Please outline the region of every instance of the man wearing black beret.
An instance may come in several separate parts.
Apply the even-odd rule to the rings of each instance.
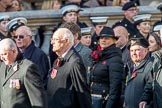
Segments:
[[[153,63],[153,59],[150,57],[148,49],[149,44],[147,40],[146,39],[142,37],[137,37],[139,38],[131,38],[128,43],[127,46],[130,52],[130,55],[132,62],[127,63],[127,67],[128,69],[124,71],[127,71],[128,75],[127,85],[125,91],[125,108],[152,108],[150,102],[151,104],[152,98],[152,86],[153,78],[152,74],[153,72],[152,67]]]
[[[129,34],[129,38],[130,38],[137,33],[137,30],[135,26],[134,25],[133,17],[137,15],[138,13],[137,6],[136,2],[132,1],[127,3],[122,7],[122,9],[124,13],[124,18],[120,21],[114,24],[113,27],[113,28],[117,26],[122,26],[126,28]]]

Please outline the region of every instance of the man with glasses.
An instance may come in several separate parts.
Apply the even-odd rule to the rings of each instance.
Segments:
[[[138,31],[134,25],[133,17],[137,15],[138,13],[137,4],[133,1],[126,3],[122,8],[122,9],[124,13],[124,19],[123,17],[122,21],[118,22],[114,25],[113,24],[113,28],[116,26],[122,26],[126,28],[129,34],[129,38],[133,37],[137,32]]]
[[[69,29],[65,28],[58,28],[54,33],[51,39],[51,43],[53,47],[52,51],[53,50],[58,55],[58,59],[55,61],[50,73],[50,75],[48,81],[47,89],[48,99],[49,108],[91,108],[91,98],[89,88],[86,81],[87,81],[86,76],[86,70],[84,66],[83,62],[80,56],[74,48],[73,46],[74,44],[74,37],[72,33]]]
[[[20,26],[15,32],[15,36],[13,36],[14,39],[17,45],[17,46],[22,54],[24,55],[24,57],[38,65],[39,68],[41,73],[40,73],[45,87],[46,87],[47,79],[48,72],[50,67],[48,58],[46,54],[40,49],[36,47],[33,40],[32,39],[32,32],[30,28],[26,26]]]

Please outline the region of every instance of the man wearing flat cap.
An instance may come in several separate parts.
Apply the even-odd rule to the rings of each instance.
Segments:
[[[6,29],[6,27],[5,27],[7,23],[10,19],[9,18],[11,17],[7,16],[1,16],[0,19],[0,40],[4,39],[5,38],[10,38],[10,35]]]
[[[124,18],[120,21],[113,25],[113,29],[115,26],[122,26],[126,28],[129,34],[129,38],[131,38],[131,36],[135,35],[137,32],[137,30],[135,26],[134,27],[134,22],[133,17],[137,15],[138,13],[137,5],[136,2],[132,1],[127,3],[122,7],[122,9],[124,14]]]
[[[101,99],[105,99],[102,102],[101,108],[118,108],[121,93],[122,81],[123,66],[124,67],[122,60],[122,56],[121,51],[120,49],[116,47],[115,42],[117,38],[118,37],[115,37],[113,29],[109,27],[104,26],[100,33],[100,34],[97,38],[101,49],[98,59],[95,59],[95,61],[91,69],[90,76],[91,93],[92,97],[92,104],[93,108],[97,108],[94,106],[100,105],[96,103],[99,102],[95,99],[98,97],[100,97]]]
[[[128,41],[127,46],[130,52],[130,56],[132,61],[127,63],[127,69],[125,69],[126,73],[128,73],[128,77],[127,84],[125,91],[125,105],[124,103],[125,108],[153,108],[151,107],[152,95],[152,87],[153,75],[152,77],[153,71],[152,67],[153,63],[153,59],[150,57],[148,49],[149,44],[147,40],[145,38],[141,37],[137,38],[132,38]]]

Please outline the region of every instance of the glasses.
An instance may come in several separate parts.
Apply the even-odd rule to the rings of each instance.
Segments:
[[[18,36],[13,36],[14,39],[20,38],[18,39],[24,39],[24,36],[22,35],[16,35]]]
[[[51,41],[60,41],[60,39],[52,38],[51,37]]]
[[[134,11],[138,12],[138,9],[128,9],[128,11],[132,11],[130,12]]]

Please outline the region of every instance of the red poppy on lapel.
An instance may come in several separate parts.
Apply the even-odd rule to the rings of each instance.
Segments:
[[[136,71],[135,73],[134,71],[131,76],[131,78],[135,78],[137,75]]]
[[[106,63],[106,61],[103,61],[102,64],[105,65]]]
[[[15,72],[19,70],[19,68],[17,64],[13,67],[13,71]]]
[[[51,77],[53,80],[56,76],[57,72],[57,70],[53,68],[51,72]]]

